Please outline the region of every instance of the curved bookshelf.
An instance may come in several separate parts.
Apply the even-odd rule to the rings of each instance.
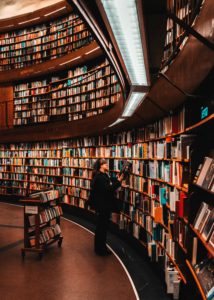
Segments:
[[[179,52],[184,46],[187,40],[189,34],[187,30],[183,27],[178,24],[173,17],[174,16],[189,26],[193,25],[197,17],[200,10],[200,7],[203,1],[202,0],[197,2],[192,0],[193,1],[186,0],[173,2],[169,0],[167,2],[167,8],[168,16],[166,24],[166,33],[164,49],[161,68],[165,71],[168,67],[168,66]]]
[[[177,202],[181,202],[181,193],[188,196],[188,190],[180,185],[172,184],[170,175],[167,180],[152,177],[147,173],[143,175],[137,168],[137,164],[154,162],[158,165],[162,159],[157,157],[156,153],[158,142],[162,143],[162,147],[168,147],[169,143],[180,143],[180,136],[184,133],[190,133],[204,126],[213,120],[213,114],[193,126],[186,128],[174,134],[175,140],[164,137],[162,141],[153,137],[149,141],[147,131],[150,126],[116,134],[108,134],[104,136],[96,136],[41,142],[1,145],[0,150],[0,191],[3,195],[8,194],[14,194],[25,197],[29,192],[51,187],[55,187],[63,191],[65,204],[78,207],[84,209],[89,193],[93,162],[99,157],[105,157],[109,162],[112,173],[115,177],[121,167],[122,161],[127,159],[133,161],[132,172],[133,182],[122,187],[124,194],[118,195],[119,199],[123,199],[123,206],[120,216],[120,222],[124,223],[124,228],[143,245],[148,245],[154,240],[157,249],[162,250],[165,259],[173,264],[183,282],[187,284],[186,273],[183,263],[173,248],[175,246],[184,258],[189,255],[185,243],[181,240],[187,237],[178,238],[170,226],[175,226],[174,223],[170,224],[162,217],[163,222],[159,221],[154,209],[164,205],[160,190],[162,189],[173,198],[166,204],[167,219],[174,220],[180,219],[180,226],[188,228],[189,224],[188,216],[180,215],[179,208],[174,204],[173,210],[171,200],[176,196]],[[161,155],[164,164],[175,164],[182,165],[191,163],[191,159],[184,156],[179,157],[171,154],[181,148],[175,144],[175,148],[168,157]],[[46,89],[48,85],[44,82],[40,84],[34,83],[33,87],[25,89],[30,92],[42,88]],[[59,78],[50,85],[62,85],[71,77],[67,76],[63,78]],[[145,156],[138,151],[144,148],[150,149]],[[73,75],[75,80],[80,75]],[[158,229],[160,236],[156,237]],[[142,186],[145,181],[147,186]],[[133,228],[129,229],[131,224]]]
[[[102,60],[99,64],[93,65],[90,64],[67,71],[62,79],[58,74],[54,74],[49,78],[19,84],[14,86],[14,125],[26,125],[44,122],[54,121],[59,119],[67,121],[77,120],[80,119],[103,113],[103,111],[112,107],[119,99],[121,94],[121,90],[117,78],[114,73],[107,60]]]
[[[94,40],[86,25],[78,15],[72,13],[66,17],[62,17],[59,19],[42,24],[34,25],[34,27],[29,27],[15,31],[11,31],[6,33],[2,33],[0,37],[0,45],[1,49],[0,60],[0,71],[5,71],[15,69],[25,68],[37,64],[51,60],[72,52],[91,43]]]
[[[187,259],[186,262],[186,263],[196,283],[200,292],[201,296],[203,300],[207,300],[206,296],[200,283],[200,281],[199,281],[197,276],[191,264]]]
[[[190,226],[191,229],[200,240],[203,245],[207,250],[209,254],[213,257],[214,257],[214,248],[205,241],[198,230],[195,229],[191,223]]]

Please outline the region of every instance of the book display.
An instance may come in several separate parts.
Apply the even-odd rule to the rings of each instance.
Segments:
[[[21,249],[22,257],[25,258],[25,252],[33,252],[38,253],[40,258],[42,258],[43,253],[48,246],[57,241],[60,248],[62,243],[63,238],[61,233],[60,222],[60,217],[62,214],[62,209],[58,202],[59,198],[59,190],[47,190],[45,191],[37,192],[30,195],[22,201],[24,204],[24,248]]]
[[[71,13],[70,15],[44,24],[36,25],[35,26],[8,32],[0,34],[0,46],[1,50],[0,57],[0,71],[23,68],[57,58],[61,56],[76,50],[90,43],[94,40],[91,34],[88,30],[84,21],[75,13]]]
[[[107,60],[102,60],[100,64],[92,65],[86,65],[66,71],[63,76],[52,76],[51,78],[38,81],[34,81],[18,84],[14,86],[14,125],[25,125],[51,121],[60,120],[65,120],[69,121],[81,119],[100,114],[109,109],[118,101],[121,95],[121,89],[117,78]]]

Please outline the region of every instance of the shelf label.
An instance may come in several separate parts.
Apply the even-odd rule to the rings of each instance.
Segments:
[[[25,213],[28,214],[38,214],[38,206],[25,206]]]

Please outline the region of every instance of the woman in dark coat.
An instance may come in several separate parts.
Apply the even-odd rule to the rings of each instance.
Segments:
[[[107,173],[109,169],[108,170],[108,165],[106,159],[98,159],[94,166],[93,178],[91,188],[91,193],[93,200],[97,216],[97,220],[95,233],[94,244],[94,250],[96,254],[102,256],[106,256],[111,254],[106,245],[107,232],[108,224],[110,217],[111,213],[117,210],[117,201],[114,194],[117,188],[119,188],[123,179],[123,175],[120,175],[116,180],[112,181]]]

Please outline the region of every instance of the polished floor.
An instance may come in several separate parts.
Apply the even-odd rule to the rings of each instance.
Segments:
[[[107,257],[99,257],[94,254],[93,250],[93,235],[87,231],[75,224],[63,219],[61,225],[64,238],[62,248],[58,248],[56,244],[52,244],[40,261],[35,253],[26,253],[26,257],[22,261],[20,249],[23,245],[23,208],[4,203],[0,203],[0,300],[11,300],[15,299],[24,300],[53,300],[57,299],[68,300],[114,300],[118,299],[125,300],[132,300],[136,299],[134,291],[126,273],[118,260],[114,255]]]

